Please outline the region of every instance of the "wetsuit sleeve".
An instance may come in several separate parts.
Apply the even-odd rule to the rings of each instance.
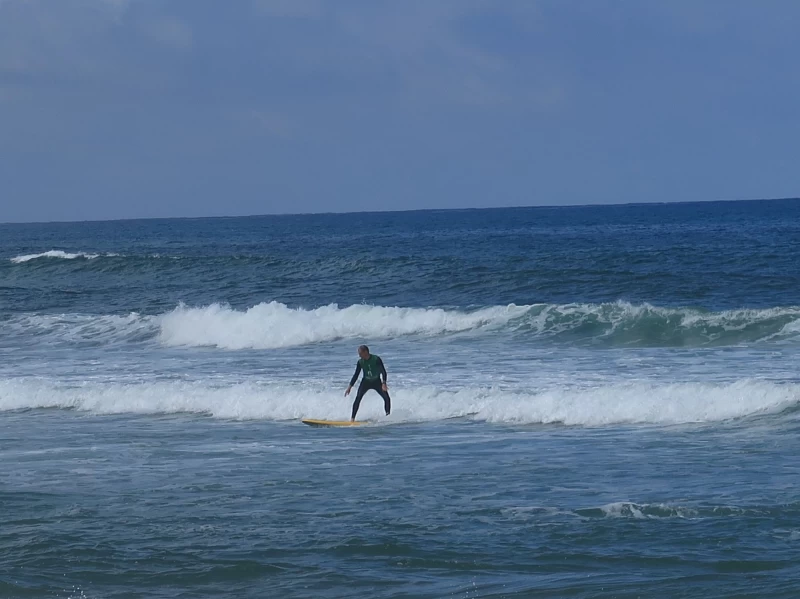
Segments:
[[[354,374],[352,378],[351,379],[350,384],[351,388],[356,382],[361,372],[361,367],[360,363],[357,363],[356,369]]]
[[[387,382],[387,377],[388,377],[386,369],[381,358],[378,358],[378,361],[379,371],[382,376],[382,377],[384,384]]]

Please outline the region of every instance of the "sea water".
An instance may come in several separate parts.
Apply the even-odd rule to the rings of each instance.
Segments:
[[[800,202],[751,202],[0,225],[0,597],[799,597],[800,579]],[[354,429],[314,429],[300,424],[301,417],[348,419],[353,397],[343,397],[362,342],[384,359],[394,408],[387,419],[377,393],[366,395],[358,417],[371,425]]]

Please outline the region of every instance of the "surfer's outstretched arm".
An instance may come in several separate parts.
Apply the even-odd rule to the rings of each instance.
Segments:
[[[359,361],[356,366],[354,374],[352,377],[348,387],[345,393],[345,396],[349,395],[350,391],[357,380],[361,372],[361,366]]]

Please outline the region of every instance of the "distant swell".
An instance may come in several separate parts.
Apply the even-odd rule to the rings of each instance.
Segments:
[[[394,410],[390,418],[384,418],[377,395],[366,398],[359,413],[362,418],[382,423],[443,421],[458,418],[484,422],[514,424],[561,424],[573,426],[600,426],[624,424],[656,424],[663,425],[717,422],[764,414],[774,414],[796,406],[800,398],[800,386],[753,380],[743,380],[730,384],[692,383],[669,384],[651,383],[616,384],[594,388],[563,388],[540,391],[511,391],[489,388],[444,389],[435,387],[406,387],[398,383],[393,389]],[[0,379],[0,411],[37,408],[68,408],[99,414],[128,413],[155,414],[182,413],[202,414],[224,419],[254,419],[283,421],[309,417],[340,419],[349,416],[350,400],[342,397],[341,389],[315,383],[281,384],[182,382],[176,381],[130,384],[95,381],[72,385],[39,379]]]
[[[571,341],[584,345],[648,347],[659,346],[672,347],[714,345],[729,345],[752,342],[784,339],[800,335],[800,307],[779,307],[764,309],[743,309],[712,312],[688,308],[662,308],[645,303],[639,305],[619,301],[614,303],[594,304],[541,305],[531,306],[525,318],[517,322],[517,330],[565,341]]]
[[[583,518],[609,518],[647,520],[679,519],[690,520],[701,520],[721,518],[748,517],[783,517],[800,514],[800,503],[796,502],[787,504],[753,504],[740,506],[722,504],[718,505],[702,504],[637,503],[626,501],[621,501],[600,506],[569,510],[557,507],[537,506],[525,506],[506,508],[502,510],[505,515],[517,521],[539,519],[543,516],[573,516]],[[790,539],[793,535],[793,531],[787,531]]]
[[[19,264],[40,259],[63,259],[68,260],[81,259],[91,260],[100,257],[100,254],[94,254],[82,252],[70,253],[60,250],[51,250],[42,253],[22,255],[17,256],[9,259],[12,263]],[[104,254],[107,256],[117,256],[117,254]]]
[[[27,314],[11,317],[0,324],[0,333],[22,345],[38,342],[42,337],[55,342],[105,344],[149,341],[172,347],[213,347],[226,350],[286,348],[346,339],[370,340],[411,336],[434,337],[458,334],[503,335],[515,342],[551,343],[595,347],[698,347],[775,342],[796,342],[800,334],[800,307],[783,307],[755,310],[748,309],[713,312],[690,309],[661,308],[647,304],[636,305],[627,303],[553,305],[549,304],[494,306],[471,310],[354,305],[342,307],[332,304],[313,309],[291,308],[276,301],[239,310],[218,303],[198,308],[180,305],[170,312],[155,316],[131,314],[125,316],[68,314],[56,315]]]
[[[61,343],[72,345],[110,345],[133,342],[143,342],[155,339],[159,331],[158,316],[143,316],[137,313],[132,313],[127,315],[103,315],[57,314],[52,315],[26,314],[13,317],[5,322],[0,322],[0,331],[6,339],[14,339],[16,346],[35,345],[43,341]]]

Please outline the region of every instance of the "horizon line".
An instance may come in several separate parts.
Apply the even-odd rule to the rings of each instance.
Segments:
[[[541,209],[618,207],[649,206],[759,202],[775,202],[800,200],[800,197],[794,197],[696,200],[626,202],[591,203],[587,204],[535,205],[519,205],[454,208],[422,208],[352,211],[354,210],[307,212],[283,212],[236,215],[178,216],[106,218],[92,219],[21,221],[0,221],[0,225],[70,224],[95,223],[109,223],[164,220],[191,220],[236,219],[276,217],[375,214],[394,214],[424,212],[460,212],[473,211]]]

